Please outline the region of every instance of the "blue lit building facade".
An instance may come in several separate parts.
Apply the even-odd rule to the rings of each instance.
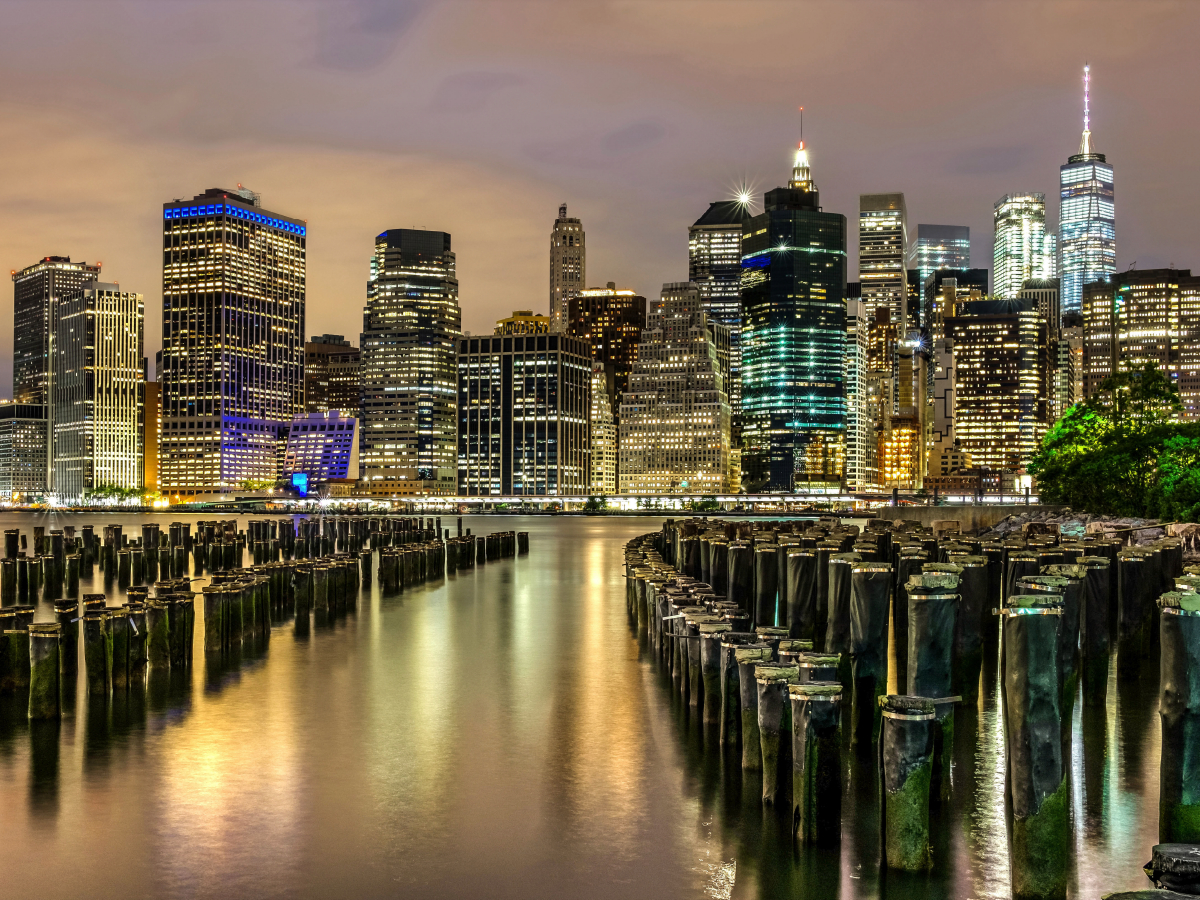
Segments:
[[[159,484],[164,493],[187,495],[235,490],[247,481],[274,480],[280,474],[286,435],[293,416],[304,410],[303,356],[306,291],[306,226],[304,221],[262,209],[257,195],[241,187],[236,190],[211,189],[189,201],[176,200],[163,205],[163,237],[162,366],[158,374],[162,392]]]
[[[1093,282],[1110,281],[1116,270],[1115,236],[1114,173],[1104,154],[1095,152],[1091,142],[1088,82],[1089,74],[1085,66],[1085,118],[1079,153],[1069,157],[1067,164],[1060,167],[1060,304],[1063,315],[1082,313],[1083,286]]]
[[[332,480],[356,480],[359,475],[358,451],[359,437],[357,418],[337,409],[320,412],[305,413],[293,418],[287,437],[283,473],[286,479],[298,474],[306,475],[308,485],[317,485]]]
[[[743,315],[742,350],[743,484],[747,492],[769,491],[840,490],[845,474],[846,410],[844,387],[846,348],[846,217],[822,211],[802,143],[789,186],[766,192],[764,212],[743,225],[741,298]]]

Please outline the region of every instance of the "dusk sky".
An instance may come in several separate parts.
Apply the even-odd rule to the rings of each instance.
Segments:
[[[265,208],[308,220],[308,333],[342,332],[357,343],[373,236],[388,227],[428,227],[454,235],[464,329],[483,333],[513,309],[548,310],[548,235],[561,201],[585,223],[590,285],[612,282],[654,296],[663,282],[687,279],[687,225],[744,181],[760,193],[786,181],[804,104],[805,134],[823,207],[855,219],[859,193],[904,191],[911,228],[921,222],[970,225],[974,265],[991,267],[991,205],[1007,191],[1046,191],[1056,226],[1058,166],[1079,147],[1082,65],[1091,63],[1093,145],[1116,167],[1117,269],[1171,265],[1199,268],[1200,181],[1197,177],[1200,3],[769,2],[551,2],[387,0],[109,3],[98,0],[1,2],[0,253],[9,270],[53,254],[103,263],[104,276],[146,296],[146,353],[159,349],[162,202],[240,183],[261,193]],[[10,395],[12,327],[0,337],[0,392]],[[12,322],[12,288],[4,289],[0,313]]]

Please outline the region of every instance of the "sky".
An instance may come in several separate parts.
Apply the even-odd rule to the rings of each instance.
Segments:
[[[859,193],[904,192],[910,221],[971,226],[973,265],[991,267],[991,205],[1009,191],[1046,191],[1052,224],[1057,222],[1057,167],[1077,150],[1082,126],[1082,65],[1091,63],[1093,145],[1116,167],[1117,265],[1200,267],[1197,241],[1200,56],[1194,52],[1200,2],[1078,2],[689,0],[608,3],[603,0],[286,0],[107,2],[103,0],[0,0],[0,259],[11,271],[53,254],[102,264],[104,278],[145,294],[147,355],[160,347],[161,203],[240,183],[260,193],[265,208],[308,220],[307,333],[345,333],[357,343],[374,235],[387,228],[420,227],[451,232],[457,259],[463,329],[484,334],[513,309],[548,310],[549,233],[561,202],[582,219],[588,238],[587,280],[656,295],[662,283],[687,278],[687,227],[715,200],[730,198],[743,183],[761,193],[787,181],[804,105],[804,134],[824,209],[855,217]],[[0,395],[11,391],[12,328],[0,329]],[[12,292],[0,290],[0,318],[12,322]]]

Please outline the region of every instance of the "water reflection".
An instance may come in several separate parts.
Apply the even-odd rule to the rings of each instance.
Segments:
[[[841,843],[797,849],[790,839],[790,810],[763,810],[759,775],[743,776],[738,758],[724,754],[626,621],[622,561],[625,541],[659,526],[655,519],[467,518],[475,534],[515,528],[532,532],[530,556],[493,562],[385,598],[375,578],[353,611],[325,623],[274,618],[272,638],[207,660],[199,640],[193,669],[150,669],[144,683],[95,707],[82,689],[76,721],[41,730],[25,719],[23,698],[0,696],[0,871],[6,872],[5,897],[294,897],[733,898],[1008,897],[1009,886],[1002,721],[995,653],[988,654],[979,704],[956,713],[953,797],[934,817],[935,870],[925,877],[900,877],[879,870],[878,787],[872,753],[844,755]],[[1146,886],[1140,868],[1157,836],[1158,760],[1157,673],[1152,664],[1138,679],[1118,682],[1114,666],[1106,707],[1076,706],[1072,760],[1076,897]],[[0,527],[83,525],[84,517],[0,517]],[[82,892],[78,881],[54,876],[66,858],[78,872],[104,873]],[[98,568],[80,592],[103,589]],[[147,516],[125,516],[126,532]],[[37,620],[53,618],[43,602]]]

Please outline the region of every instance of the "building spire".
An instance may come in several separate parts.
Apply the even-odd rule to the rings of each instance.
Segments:
[[[1084,69],[1084,120],[1079,155],[1089,155],[1093,153],[1091,142],[1090,123],[1090,65],[1085,64]]]

